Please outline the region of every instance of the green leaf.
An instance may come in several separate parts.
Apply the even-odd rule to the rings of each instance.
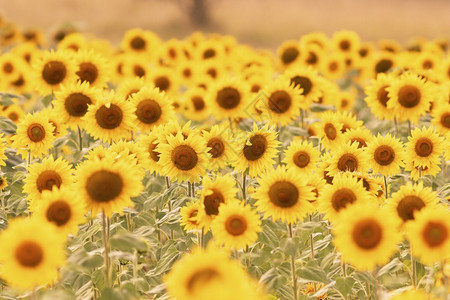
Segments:
[[[298,269],[296,273],[297,273],[298,277],[304,279],[311,281],[327,283],[329,280],[327,277],[327,275],[323,269],[318,266],[315,266],[311,265],[309,266],[305,266]],[[312,263],[314,262],[309,262]]]
[[[283,252],[290,256],[295,256],[298,250],[298,245],[300,242],[299,238],[295,237],[293,238],[289,238],[285,239],[280,243],[280,247]]]
[[[102,291],[101,296],[97,299],[102,300],[127,300],[138,299],[139,297],[138,293],[130,288],[130,285],[127,285],[127,288],[106,288]]]
[[[351,292],[355,282],[357,281],[351,277],[337,277],[336,280],[336,288],[343,297],[345,300],[347,297]]]
[[[17,127],[15,123],[10,120],[10,119],[3,116],[0,116],[0,130],[9,134],[14,134],[16,131]]]
[[[142,251],[146,251],[147,249],[147,245],[142,239],[131,233],[127,232],[120,232],[112,236],[110,240],[111,248],[127,252],[133,253],[134,248],[135,249],[141,252]]]

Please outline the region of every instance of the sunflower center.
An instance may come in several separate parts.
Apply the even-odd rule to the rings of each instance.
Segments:
[[[99,108],[96,113],[95,116],[97,123],[99,126],[105,129],[112,129],[117,128],[121,124],[123,116],[123,113],[120,107],[114,104],[111,104],[109,108],[108,108],[104,105]]]
[[[145,48],[146,44],[146,42],[142,37],[136,36],[130,41],[130,45],[133,49],[138,50],[143,50]]]
[[[400,217],[403,221],[414,220],[414,211],[418,211],[422,209],[425,205],[424,201],[420,198],[416,196],[412,195],[408,195],[401,199],[397,205],[397,212]]]
[[[36,143],[42,141],[45,137],[46,133],[44,128],[41,124],[37,123],[34,123],[29,126],[28,125],[27,134],[28,136],[31,141]]]
[[[427,138],[423,137],[425,138],[421,138],[416,142],[415,147],[415,153],[421,157],[426,157],[430,155],[433,151],[433,145],[432,141],[428,138]]]
[[[3,71],[6,73],[12,73],[14,69],[13,65],[9,62],[8,62],[4,64],[3,67]]]
[[[14,112],[13,112],[9,114],[8,117],[10,119],[13,121],[17,121],[19,118],[18,114]]]
[[[303,89],[302,95],[307,96],[310,92],[312,88],[313,85],[311,81],[308,77],[300,76],[295,76],[290,79],[290,83],[292,86],[293,84],[295,88],[299,88]]]
[[[198,162],[198,158],[197,154],[193,148],[187,145],[179,145],[172,150],[171,158],[173,163],[177,168],[181,170],[186,171],[193,169],[197,164]]]
[[[92,104],[92,102],[90,98],[85,95],[81,93],[73,93],[66,98],[64,103],[66,111],[67,111],[70,116],[79,117],[81,117],[85,115],[88,109],[88,105]]]
[[[387,145],[382,145],[378,147],[377,147],[374,153],[374,160],[380,165],[385,166],[390,164],[394,161],[395,157],[395,153],[392,147],[391,147]]]
[[[349,41],[345,40],[344,40],[339,43],[339,47],[341,50],[348,51],[350,49],[351,45],[351,43]]]
[[[192,76],[192,72],[191,69],[187,68],[185,68],[182,73],[185,78],[190,78]]]
[[[387,59],[382,59],[376,63],[375,70],[376,73],[385,73],[391,68],[393,64],[391,60]]]
[[[306,63],[311,65],[315,65],[318,61],[318,56],[313,52],[309,52],[308,57],[306,60]]]
[[[205,104],[204,99],[198,96],[194,96],[196,97],[192,97],[191,101],[192,101],[194,108],[196,111],[200,111],[204,109],[205,108]]]
[[[221,203],[224,203],[224,198],[222,194],[219,190],[212,188],[213,193],[212,194],[205,196],[204,201],[203,200],[205,207],[205,212],[209,215],[218,215],[219,211],[219,207]]]
[[[347,188],[342,188],[334,192],[331,200],[332,202],[332,206],[337,212],[344,208],[346,208],[347,205],[352,203],[356,201],[356,196],[352,190]]]
[[[24,85],[25,81],[22,75],[20,75],[20,76],[17,80],[12,82],[11,84],[15,86],[16,87],[20,87]]]
[[[355,142],[359,143],[358,144],[358,148],[368,147],[367,146],[366,141],[361,138],[355,137],[350,140],[352,145]]]
[[[187,219],[189,223],[195,225],[199,225],[197,219],[198,213],[198,209],[194,209],[194,210],[190,212]]]
[[[36,185],[40,193],[44,190],[52,190],[53,186],[56,186],[58,189],[61,185],[62,181],[62,179],[59,173],[55,171],[51,170],[46,170],[39,174],[39,175],[36,181]]]
[[[155,101],[151,99],[146,99],[139,102],[136,109],[136,115],[139,120],[143,123],[147,124],[151,124],[154,123],[160,119],[162,111],[160,105]]]
[[[353,239],[356,244],[361,248],[368,250],[372,249],[378,246],[382,239],[382,228],[378,222],[372,219],[366,219],[360,221],[355,224],[352,234]]]
[[[213,79],[217,78],[217,70],[213,68],[209,68],[211,69],[208,69],[206,73],[212,77]]]
[[[307,166],[309,164],[310,160],[310,156],[307,152],[303,151],[299,151],[294,154],[293,160],[295,164],[296,165],[301,168],[303,168]]]
[[[87,180],[85,188],[88,194],[93,201],[98,202],[108,202],[113,200],[121,194],[123,187],[123,181],[121,176],[117,173],[106,170],[100,170],[92,174]]]
[[[403,107],[410,108],[415,107],[419,103],[421,98],[421,94],[420,90],[416,87],[411,85],[406,85],[401,88],[398,92],[398,101]]]
[[[323,174],[323,178],[326,180],[327,184],[332,184],[332,182],[334,178],[333,176],[330,176],[328,171],[324,171]]]
[[[58,61],[50,61],[45,64],[42,73],[42,77],[46,83],[50,84],[51,85],[55,85],[59,84],[63,81],[66,76],[67,70],[65,66],[62,62]]]
[[[190,294],[194,295],[198,289],[208,285],[211,281],[218,279],[221,277],[219,273],[214,269],[210,267],[206,267],[194,273],[189,279],[186,286]]]
[[[230,87],[226,87],[222,89],[217,93],[216,101],[220,107],[224,108],[225,109],[232,109],[238,106],[241,100],[241,96],[239,92],[239,91],[234,88]]]
[[[291,63],[296,60],[299,55],[299,52],[297,48],[293,47],[288,47],[290,48],[285,49],[281,57],[282,62],[286,65]]]
[[[251,87],[251,91],[252,93],[256,93],[260,91],[261,90],[261,86],[258,84],[253,84]]]
[[[161,90],[159,91],[165,91],[169,89],[170,87],[170,80],[165,76],[160,76],[156,78],[155,77],[154,82],[155,86]]]
[[[17,260],[22,266],[32,268],[38,266],[42,261],[44,257],[43,251],[40,245],[33,241],[24,241],[17,247],[15,252],[15,256]]]
[[[210,58],[215,57],[216,53],[214,49],[206,49],[208,50],[204,51],[203,56],[204,59],[206,59]]]
[[[177,53],[175,49],[174,48],[170,48],[168,51],[169,57],[173,59],[176,59],[177,55]]]
[[[337,70],[338,68],[338,63],[334,61],[332,62],[328,65],[328,67],[329,71],[333,72]]]
[[[244,156],[245,156],[247,160],[252,161],[253,161],[257,160],[263,156],[266,150],[267,146],[267,141],[266,139],[263,135],[257,134],[251,137],[250,137],[249,141],[251,145],[245,145],[243,149]]]
[[[79,69],[76,73],[79,77],[82,82],[85,81],[90,82],[88,83],[93,84],[96,80],[98,76],[98,71],[97,67],[93,64],[88,62],[85,62],[80,64]]]
[[[148,150],[151,158],[156,162],[158,162],[160,158],[159,157],[160,153],[154,150],[157,148],[158,144],[159,143],[153,143],[153,142],[149,144],[149,148]]]
[[[225,147],[224,144],[219,138],[215,137],[209,140],[207,144],[207,147],[210,147],[209,153],[212,155],[212,158],[217,158],[221,156],[224,152]]]
[[[69,205],[65,201],[61,200],[52,203],[47,210],[46,215],[48,221],[51,222],[56,223],[57,226],[62,226],[67,223],[70,219],[71,215],[71,209]]]
[[[277,181],[271,185],[268,192],[270,201],[276,206],[284,208],[292,207],[298,202],[299,198],[299,192],[297,187],[293,183],[286,181]]]
[[[346,154],[342,155],[338,162],[337,166],[340,171],[346,171],[355,172],[358,167],[358,161],[356,157],[352,154],[348,153],[344,153]]]
[[[387,90],[385,89],[389,86],[386,85],[379,88],[377,94],[377,99],[380,104],[385,107],[387,107],[387,103],[389,99]]]
[[[441,116],[440,121],[441,125],[447,128],[450,128],[450,113],[447,112],[445,113]]]
[[[276,91],[272,93],[269,99],[269,107],[272,111],[276,113],[281,114],[289,110],[292,101],[290,96],[287,92],[280,90],[281,91]]]
[[[246,231],[247,227],[247,223],[245,219],[245,218],[240,215],[233,215],[229,217],[228,217],[225,223],[225,227],[228,233],[234,236],[238,236],[242,234]]]
[[[337,131],[335,127],[332,123],[326,123],[324,127],[324,132],[326,136],[329,140],[334,140],[337,136]]]
[[[138,77],[144,77],[146,75],[146,71],[145,70],[142,66],[138,65],[135,65],[133,68],[134,75]]]
[[[438,247],[444,243],[448,237],[449,233],[447,227],[443,224],[439,222],[433,221],[428,221],[428,222],[422,232],[422,235],[425,242],[431,247]]]

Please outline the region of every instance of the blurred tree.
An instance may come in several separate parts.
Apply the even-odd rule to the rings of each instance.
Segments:
[[[182,9],[187,11],[189,15],[190,20],[193,26],[200,29],[204,28],[210,25],[211,23],[208,0],[178,0],[177,2]]]

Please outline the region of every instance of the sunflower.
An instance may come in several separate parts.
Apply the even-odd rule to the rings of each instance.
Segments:
[[[158,36],[151,31],[143,30],[139,28],[135,28],[127,31],[123,37],[121,43],[121,47],[125,52],[129,52],[137,54],[143,54],[150,55],[155,58],[159,56],[159,52],[161,51],[161,42]]]
[[[156,149],[156,151],[160,153],[158,163],[161,168],[161,175],[168,176],[173,181],[178,181],[179,183],[183,181],[198,182],[201,176],[205,174],[205,169],[209,156],[205,140],[201,137],[197,135],[190,135],[185,139],[180,131],[175,136],[171,135],[167,136],[167,143],[160,143]]]
[[[319,199],[319,205],[318,207],[319,211],[325,213],[325,217],[331,221],[335,222],[340,213],[356,203],[362,203],[370,201],[370,193],[364,188],[362,183],[358,181],[358,178],[354,177],[350,174],[346,173],[337,173],[333,178],[331,185],[326,185],[323,189],[322,193]]]
[[[140,56],[136,56],[132,54],[128,53],[122,60],[121,70],[122,74],[125,78],[131,78],[135,77],[144,78],[147,80],[151,69],[151,65],[149,61],[144,59]]]
[[[386,119],[391,120],[394,118],[393,109],[388,108],[387,104],[390,98],[387,90],[391,85],[395,77],[391,74],[387,74],[381,73],[377,75],[376,79],[372,79],[370,83],[365,87],[364,91],[366,95],[364,99],[369,107],[371,108],[371,112],[380,119]]]
[[[76,53],[75,58],[77,68],[76,75],[78,76],[78,80],[82,82],[88,82],[92,88],[93,87],[103,88],[109,80],[109,74],[111,73],[109,69],[111,65],[99,54],[91,50],[83,50]]]
[[[8,148],[7,144],[7,140],[2,132],[1,134],[0,132],[0,166],[6,166],[6,162],[4,162],[8,159],[5,153]]]
[[[46,95],[59,90],[61,85],[66,85],[75,82],[76,78],[76,66],[73,58],[73,54],[67,51],[52,51],[48,52],[43,52],[34,62],[32,66],[32,70],[34,77],[35,88],[40,95]]]
[[[158,140],[163,143],[167,143],[168,141],[168,136],[175,137],[180,132],[185,140],[188,136],[195,134],[200,132],[199,131],[191,128],[191,121],[189,121],[182,126],[180,124],[176,119],[174,119],[163,125],[159,126],[161,130],[161,132],[159,136],[158,135]]]
[[[330,162],[330,166],[326,169],[329,173],[329,175],[334,176],[338,173],[347,171],[352,172],[357,172],[366,173],[369,167],[368,162],[369,158],[367,153],[361,148],[359,148],[359,144],[355,143],[352,144],[350,143],[345,144],[343,143],[338,147],[334,149],[333,148],[332,157]]]
[[[307,184],[308,181],[306,175],[297,173],[293,168],[287,170],[283,167],[278,167],[277,169],[269,171],[259,181],[260,186],[253,196],[256,200],[256,205],[259,211],[263,212],[265,218],[271,217],[273,221],[280,220],[285,223],[294,224],[303,218],[307,213],[312,211],[312,207],[311,203],[315,198],[315,194],[313,191],[313,187]]]
[[[194,88],[189,88],[187,91],[183,93],[184,113],[185,117],[190,120],[203,121],[207,119],[210,115],[210,110],[208,104],[209,104],[206,100],[206,91],[198,87]]]
[[[22,119],[26,114],[23,108],[18,104],[12,104],[5,107],[4,107],[0,110],[0,114],[14,122],[16,124],[20,123]]]
[[[198,66],[196,62],[191,60],[184,60],[176,64],[175,67],[175,71],[180,80],[180,83],[184,85],[185,86],[192,86],[199,77],[201,70],[200,66]]]
[[[211,111],[218,120],[225,118],[235,118],[243,115],[243,111],[247,106],[249,89],[245,83],[241,83],[236,80],[221,80],[214,84],[208,93],[207,103],[211,106]]]
[[[155,69],[151,69],[146,77],[149,82],[153,83],[153,85],[161,91],[163,91],[167,94],[177,96],[180,85],[180,81],[177,73],[173,69],[169,68],[160,67]]]
[[[309,173],[307,179],[307,185],[312,187],[313,188],[314,198],[313,200],[309,200],[309,201],[312,205],[314,209],[310,212],[313,213],[316,211],[318,204],[318,200],[320,197],[322,193],[323,189],[327,183],[326,181],[320,173]]]
[[[45,190],[42,193],[42,200],[38,205],[33,216],[34,216],[43,223],[48,222],[56,226],[58,232],[65,236],[68,234],[76,235],[78,231],[78,225],[85,223],[84,215],[86,211],[83,202],[79,201],[72,190],[63,187],[62,189],[56,188],[51,191]]]
[[[379,197],[378,193],[380,192],[381,185],[384,189],[384,183],[377,180],[377,178],[382,178],[380,177],[373,177],[366,173],[352,173],[351,175],[357,178],[357,179],[362,185],[365,189],[367,191],[371,194],[372,198],[379,200],[382,202],[382,197]]]
[[[235,180],[231,175],[227,174],[222,176],[218,175],[212,179],[208,176],[203,177],[202,186],[203,184],[203,189],[200,193],[199,200],[199,209],[197,219],[200,226],[209,229],[214,218],[216,218],[219,213],[221,205],[239,201],[236,198],[238,190],[235,185]]]
[[[142,184],[140,180],[141,177],[137,170],[122,160],[114,160],[114,156],[108,155],[101,160],[87,160],[77,167],[76,172],[77,181],[74,189],[79,193],[80,201],[85,201],[87,209],[93,210],[91,216],[95,216],[102,211],[109,217],[115,212],[122,213],[124,207],[134,205],[129,197],[135,197],[139,195],[143,188]]]
[[[435,126],[437,131],[442,135],[446,137],[450,137],[450,104],[443,104],[439,107],[435,107],[437,108],[433,109],[432,116],[431,124]]]
[[[332,48],[339,52],[345,53],[349,53],[356,52],[360,49],[360,39],[357,33],[353,31],[347,30],[342,30],[334,33],[331,39]]]
[[[352,129],[362,128],[363,126],[363,121],[357,119],[356,115],[352,112],[346,111],[338,111],[336,112],[337,120],[338,122],[342,124],[342,128],[341,129],[342,133],[345,133],[347,130]]]
[[[365,149],[369,156],[369,162],[373,170],[373,173],[379,173],[386,176],[390,175],[394,175],[400,172],[400,167],[404,166],[405,155],[404,146],[402,142],[398,139],[393,137],[389,133],[384,136],[379,134],[371,141]]]
[[[305,140],[303,141],[297,140],[292,142],[284,152],[284,157],[283,161],[288,169],[294,169],[298,172],[308,174],[316,169],[320,154],[319,150],[313,146],[313,144]]]
[[[342,253],[343,260],[353,265],[359,270],[371,270],[378,265],[381,266],[387,263],[389,259],[397,250],[397,245],[401,240],[402,236],[398,230],[399,222],[395,215],[387,209],[378,207],[374,204],[368,203],[358,203],[348,208],[339,215],[336,221],[334,231],[335,237],[334,242],[338,251]]]
[[[69,163],[61,158],[54,159],[52,155],[43,159],[42,162],[38,162],[31,164],[28,168],[28,176],[24,179],[23,192],[29,195],[27,197],[30,211],[34,211],[43,199],[42,192],[45,190],[51,190],[55,187],[60,188],[67,186],[67,187],[71,186],[73,182],[72,171]]]
[[[343,124],[338,121],[338,117],[335,112],[327,111],[320,115],[321,120],[319,129],[317,133],[317,136],[321,137],[321,141],[325,148],[330,149],[335,145],[339,145],[342,138],[342,130]]]
[[[17,80],[19,76],[19,65],[23,63],[20,58],[15,55],[11,53],[7,53],[0,55],[0,76],[2,76],[2,81],[8,82],[10,81]]]
[[[197,230],[201,228],[200,224],[198,220],[198,214],[200,207],[200,203],[198,202],[190,202],[183,206],[180,210],[180,225],[183,226],[185,231]]]
[[[165,65],[171,66],[175,66],[179,63],[183,62],[186,58],[185,53],[184,55],[182,46],[183,42],[177,39],[173,38],[169,40],[165,42],[164,42],[161,48],[161,58],[163,61]]]
[[[345,58],[344,54],[337,52],[335,52],[331,54],[323,57],[319,67],[320,72],[327,78],[331,80],[336,80],[340,78],[342,78],[346,71]]]
[[[388,109],[393,109],[394,114],[398,119],[400,121],[410,120],[412,122],[417,123],[419,119],[429,108],[435,93],[431,86],[423,78],[412,73],[408,72],[401,75],[398,79],[393,81],[390,87],[387,88],[388,96],[390,98],[387,103]]]
[[[28,42],[24,42],[26,43],[21,43],[13,48],[11,51],[15,55],[23,60],[27,65],[31,65],[31,63],[37,55],[39,55],[40,50],[38,48],[35,44]]]
[[[321,96],[314,102],[321,105],[330,106],[336,106],[336,103],[339,96],[340,91],[341,92],[340,88],[338,84],[323,77],[319,77],[317,80],[319,88],[321,91]]]
[[[22,31],[23,38],[26,43],[31,43],[37,46],[44,46],[46,43],[45,36],[43,32],[38,28],[26,28],[26,29]]]
[[[211,228],[215,239],[218,244],[224,245],[226,249],[232,248],[237,250],[253,244],[258,238],[257,233],[262,231],[259,216],[249,205],[245,205],[241,202],[234,201],[220,206],[219,213],[217,217],[213,220]]]
[[[300,39],[300,43],[303,45],[313,44],[318,46],[324,51],[328,50],[330,45],[329,46],[330,41],[327,35],[323,32],[313,32],[306,34],[302,35]]]
[[[61,119],[59,114],[50,106],[39,110],[41,111],[34,113],[37,114],[42,115],[47,117],[49,121],[49,123],[53,126],[53,130],[52,132],[53,136],[57,139],[63,137],[68,133],[66,124],[63,124],[63,122]]]
[[[370,130],[366,129],[367,128],[359,127],[361,128],[351,129],[347,130],[342,136],[342,143],[346,143],[350,142],[352,144],[357,144],[359,149],[360,148],[365,148],[373,139],[374,138]]]
[[[278,149],[280,142],[276,140],[277,134],[273,127],[271,127],[267,124],[260,129],[259,130],[255,122],[252,131],[246,134],[245,139],[240,140],[237,156],[234,162],[235,169],[241,172],[245,172],[248,167],[248,173],[250,177],[256,177],[262,175],[260,174],[276,163],[274,159],[278,152]]]
[[[440,172],[441,168],[440,166],[441,162],[439,161],[433,162],[431,163],[427,166],[419,166],[415,164],[413,160],[406,160],[405,170],[410,172],[410,178],[415,181],[417,181],[422,177],[426,176],[427,175],[434,177],[436,177],[439,172]]]
[[[132,104],[113,92],[104,93],[104,98],[100,98],[97,102],[89,106],[87,112],[81,120],[85,123],[86,132],[95,138],[101,139],[106,142],[115,141],[128,136],[133,128],[133,123],[135,116],[133,113],[133,108]]]
[[[220,41],[211,39],[206,39],[197,44],[194,51],[194,60],[201,61],[212,60],[216,61],[220,61],[224,59],[226,55],[225,51],[224,46]]]
[[[300,51],[302,54],[301,58],[302,62],[303,65],[310,66],[316,69],[321,65],[321,61],[322,61],[326,54],[326,53],[319,45],[315,44],[301,44],[300,47]]]
[[[199,64],[199,68],[197,71],[197,75],[200,77],[204,77],[208,78],[213,81],[218,81],[221,79],[226,77],[227,75],[226,65],[215,60],[205,60],[200,66]]]
[[[280,65],[284,68],[290,67],[299,63],[301,58],[300,48],[300,44],[298,41],[294,40],[290,40],[288,41],[284,41],[277,49],[277,55]]]
[[[134,124],[143,132],[150,132],[155,127],[167,123],[175,117],[171,99],[166,94],[155,87],[142,87],[139,91],[130,96],[130,101],[134,109],[134,113],[136,117],[134,120]]]
[[[408,182],[406,185],[402,185],[398,191],[392,194],[391,198],[387,200],[387,204],[391,209],[397,213],[399,218],[404,222],[407,222],[411,220],[415,220],[415,214],[419,211],[425,208],[433,208],[439,203],[439,199],[436,193],[432,189],[428,187],[424,187],[422,182],[415,184]]]
[[[0,191],[4,190],[8,185],[7,178],[4,176],[0,176]]]
[[[203,138],[206,142],[208,148],[211,149],[207,151],[211,156],[209,160],[210,162],[208,168],[210,170],[215,170],[222,169],[237,157],[234,149],[235,145],[231,138],[231,135],[229,129],[226,125],[222,124],[218,124],[213,126],[209,131],[205,130],[202,131]]]
[[[57,234],[55,228],[51,225],[34,218],[30,218],[24,219],[20,218],[11,221],[8,228],[0,233],[0,240],[2,247],[0,254],[0,263],[2,267],[1,275],[11,287],[30,290],[40,285],[49,284],[53,283],[57,278],[58,270],[64,263],[64,244],[65,240],[61,235]]]
[[[431,265],[435,262],[441,262],[449,258],[450,258],[450,225],[449,221],[450,215],[448,207],[443,206],[439,206],[433,209],[431,208],[425,208],[414,214],[414,221],[410,222],[406,225],[406,229],[407,235],[412,247],[413,255],[418,256],[421,262],[428,265]]]
[[[299,110],[300,106],[303,101],[303,96],[298,93],[298,89],[296,89],[290,84],[290,80],[284,77],[279,78],[279,79],[267,84],[263,91],[266,96],[265,99],[265,109],[269,115],[269,122],[283,126],[292,122],[292,120],[298,117],[300,112]]]
[[[146,147],[143,147],[143,144],[139,143],[135,143],[134,141],[125,141],[121,140],[110,145],[109,151],[117,153],[117,158],[127,158],[135,161],[136,166],[139,171],[143,171],[150,163],[150,154]],[[142,173],[143,177],[146,174]]]
[[[388,74],[390,70],[394,69],[399,63],[396,54],[389,52],[383,51],[385,52],[375,52],[367,61],[363,67],[361,76],[364,78],[374,78],[381,74]]]
[[[17,149],[17,153],[21,155],[23,159],[26,159],[29,153],[30,158],[40,157],[44,154],[48,153],[48,149],[50,149],[55,139],[54,135],[52,134],[54,127],[44,115],[35,113],[37,114],[28,114],[22,119],[18,125],[16,133],[12,138],[12,147]]]
[[[158,162],[160,158],[160,153],[156,149],[158,146],[159,142],[158,138],[162,131],[160,127],[153,129],[149,134],[140,134],[137,142],[141,148],[146,150],[149,155],[149,159],[144,161],[145,163],[144,168],[152,173],[156,173],[156,174],[160,173],[161,168]]]
[[[300,104],[300,108],[308,109],[311,103],[316,102],[322,96],[322,92],[320,88],[320,77],[315,70],[310,67],[305,68],[293,68],[285,71],[282,76],[286,77],[290,80],[290,84],[294,86],[301,95],[303,95],[303,100]]]
[[[411,136],[408,137],[409,142],[406,145],[406,152],[408,159],[413,161],[414,166],[423,168],[427,167],[428,169],[431,165],[440,163],[440,157],[444,151],[445,147],[444,138],[439,136],[435,131],[433,127],[424,128],[420,129],[417,127],[411,132]]]
[[[58,42],[57,49],[60,51],[64,51],[78,52],[79,50],[83,50],[88,49],[88,42],[85,36],[81,33],[77,32],[73,32],[66,35],[62,40]]]

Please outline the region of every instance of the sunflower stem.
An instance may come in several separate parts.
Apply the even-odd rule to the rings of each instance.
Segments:
[[[410,251],[411,269],[411,277],[413,288],[416,289],[417,285],[417,281],[416,266],[415,261],[413,256],[413,252],[411,244],[410,245]]]
[[[205,240],[204,226],[203,228],[202,226],[201,233],[201,242],[200,247],[204,248]]]
[[[444,290],[447,291],[449,290],[450,279],[447,275],[447,274],[444,270],[445,265],[445,261],[442,261],[441,264],[441,272],[443,276],[443,284],[445,288]]]
[[[397,118],[395,116],[394,119],[394,124],[396,132],[396,136],[398,136],[399,133],[398,126]]]
[[[233,138],[235,136],[233,128],[233,126],[231,117],[228,118],[230,130],[232,134]]]
[[[109,253],[110,255],[109,240],[109,217],[107,217],[104,210],[102,212],[102,227],[103,231],[104,253],[105,275],[105,283],[106,287],[111,287],[111,279],[110,260]]]
[[[80,153],[81,152],[83,148],[82,143],[82,132],[79,126],[77,126],[78,130],[79,147],[79,149]]]
[[[31,151],[32,150],[28,149],[27,154],[27,169],[30,165],[31,161]]]
[[[195,183],[193,182],[191,186],[192,193],[191,191],[192,198],[193,197],[195,197]]]
[[[313,261],[315,257],[314,248],[313,233],[311,233],[310,235],[310,239],[311,253],[311,257]],[[309,221],[312,222],[312,214],[310,214],[309,217]],[[315,291],[315,287],[314,285],[314,289]]]
[[[170,199],[168,202],[169,213],[172,212],[172,202]],[[173,241],[174,237],[174,233],[173,229],[170,229],[170,239],[172,239]]]
[[[188,181],[188,196],[191,197],[192,197],[191,191],[192,193],[191,185],[190,181],[189,183]]]
[[[409,120],[407,121],[408,125],[408,135],[411,136],[411,132],[412,128],[411,121]]]
[[[242,190],[242,195],[244,203],[246,203],[246,175],[244,172],[242,175],[242,186],[241,184]]]
[[[385,198],[387,201],[388,197],[388,189],[387,176],[385,175],[383,175],[384,177],[385,193]]]
[[[343,273],[343,276],[344,278],[347,277],[347,273],[345,260],[341,257],[341,265]]]
[[[137,265],[138,267],[138,258],[137,251],[138,250],[134,249],[133,256],[133,282],[136,283],[138,278],[137,276],[138,274]]]
[[[305,111],[302,109],[300,109],[300,114],[301,124],[301,128],[304,129],[305,129],[305,125],[304,118]]]
[[[293,290],[294,300],[298,300],[297,289],[296,269],[295,267],[295,258],[293,254],[291,257],[291,269],[293,285],[292,286]],[[289,236],[292,240],[293,236],[293,233],[292,224],[290,223],[289,222],[288,227]]]

